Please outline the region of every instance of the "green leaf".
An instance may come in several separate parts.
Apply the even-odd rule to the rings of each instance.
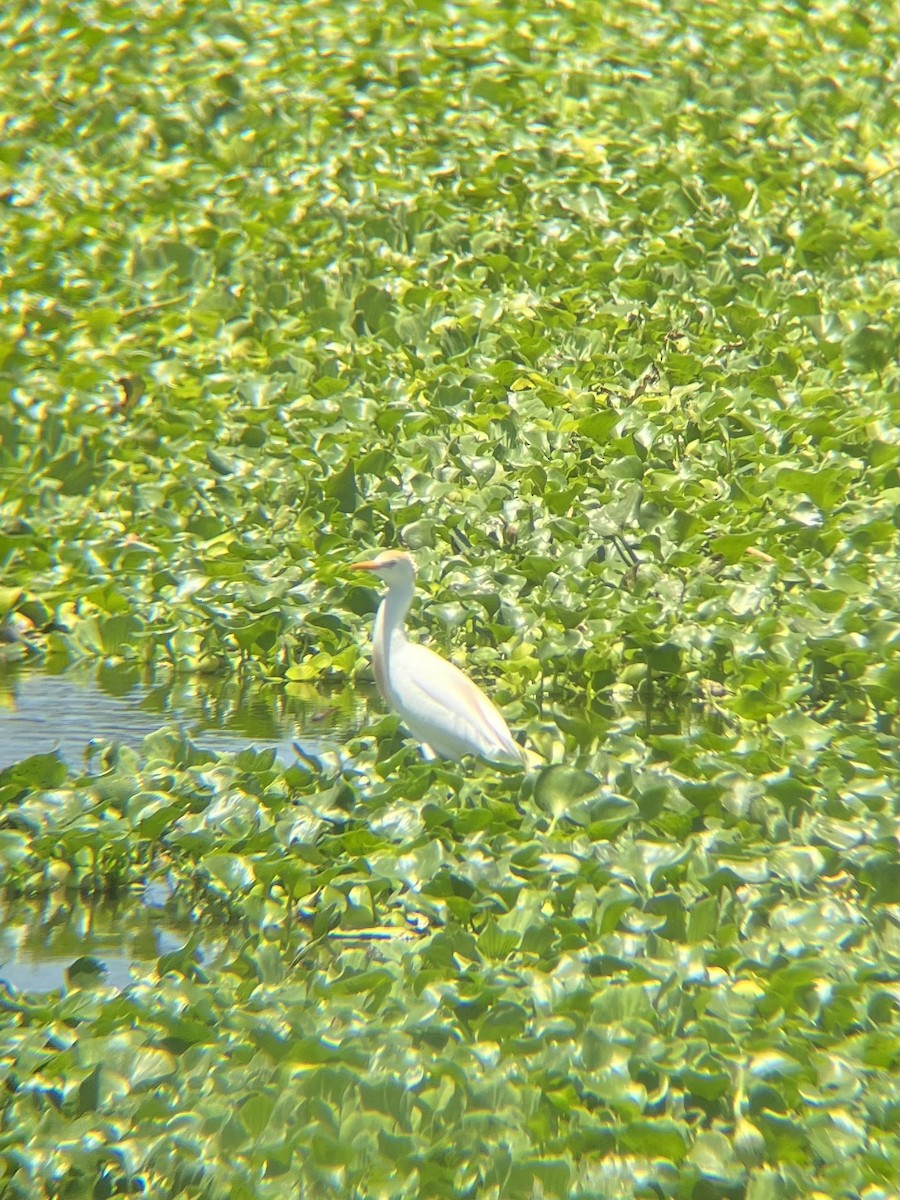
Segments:
[[[200,859],[200,863],[213,881],[219,883],[229,892],[239,892],[251,887],[254,881],[253,869],[249,862],[240,855],[222,852],[217,852],[205,855]]]
[[[589,772],[560,765],[555,765],[543,769],[538,776],[534,790],[535,801],[542,810],[558,818],[573,810],[587,797],[595,793],[599,786],[599,780]]]
[[[100,1105],[100,1083],[102,1068],[102,1064],[98,1064],[90,1074],[79,1085],[78,1091],[77,1114],[80,1116],[86,1113],[97,1111]]]
[[[325,495],[337,501],[338,512],[347,513],[353,513],[358,505],[358,492],[354,465],[350,461],[339,473],[328,480],[325,485]]]
[[[89,986],[103,981],[107,973],[107,969],[104,963],[96,957],[89,955],[83,955],[74,960],[68,968],[66,974],[69,985],[74,987]]]
[[[268,1127],[276,1102],[274,1097],[266,1093],[256,1091],[245,1098],[238,1109],[241,1122],[249,1135],[256,1140],[262,1137]]]
[[[719,901],[715,896],[709,896],[691,906],[686,939],[689,944],[694,944],[706,941],[716,933],[719,922]]]
[[[160,1083],[174,1075],[177,1069],[176,1061],[172,1055],[162,1049],[144,1048],[137,1053],[130,1065],[129,1078],[132,1089],[149,1089],[157,1087]]]
[[[99,631],[100,639],[104,652],[108,654],[116,654],[138,634],[141,629],[141,622],[132,614],[103,617],[99,623]]]
[[[665,1119],[656,1120],[636,1120],[629,1123],[622,1132],[619,1139],[622,1146],[633,1153],[647,1157],[667,1159],[675,1163],[681,1162],[687,1152],[687,1131],[684,1125],[676,1121]]]
[[[829,511],[842,500],[846,492],[847,478],[841,471],[825,469],[814,472],[785,467],[777,472],[777,485],[786,492],[805,494],[823,511]]]
[[[696,1136],[688,1158],[704,1176],[719,1180],[738,1180],[743,1174],[741,1166],[736,1158],[730,1142],[724,1134],[714,1131],[702,1131]]]

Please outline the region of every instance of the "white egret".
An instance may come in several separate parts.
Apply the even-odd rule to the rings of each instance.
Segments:
[[[373,632],[373,666],[378,689],[386,703],[399,715],[427,758],[441,757],[457,760],[469,753],[491,760],[524,763],[526,754],[514,740],[503,717],[486,695],[459,669],[424,646],[408,641],[403,624],[415,592],[415,567],[410,557],[402,551],[385,551],[371,561],[353,564],[352,569],[371,572],[388,584],[388,590],[379,607]]]

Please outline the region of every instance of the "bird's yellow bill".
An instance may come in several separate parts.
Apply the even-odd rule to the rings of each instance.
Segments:
[[[361,563],[349,564],[349,570],[359,570],[372,571],[377,570],[380,564],[374,561],[366,561]]]

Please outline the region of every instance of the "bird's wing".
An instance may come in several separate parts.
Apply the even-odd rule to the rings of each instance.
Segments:
[[[458,668],[426,647],[413,643],[403,645],[401,660],[392,664],[391,685],[398,699],[401,713],[415,735],[437,747],[443,744],[439,730],[459,748],[458,753],[479,753],[489,758],[500,756],[522,760],[522,750],[512,737],[504,718],[484,693]]]

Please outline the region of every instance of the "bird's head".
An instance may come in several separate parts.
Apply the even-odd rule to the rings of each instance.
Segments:
[[[396,584],[412,585],[415,578],[415,567],[409,555],[401,551],[389,550],[379,554],[372,560],[360,563],[352,564],[351,569],[368,571],[375,574],[390,586]]]

